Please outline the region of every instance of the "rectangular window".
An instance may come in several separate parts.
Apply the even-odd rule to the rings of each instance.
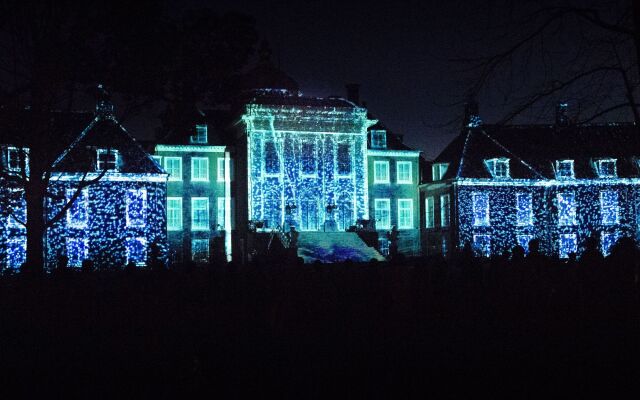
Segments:
[[[398,229],[413,229],[413,199],[398,199]]]
[[[556,163],[556,179],[575,179],[574,168],[574,160],[557,160]]]
[[[24,167],[28,172],[28,159],[29,149],[25,148],[8,147],[6,153],[6,164],[7,170],[14,172],[20,172]]]
[[[568,258],[571,253],[577,253],[577,234],[560,234],[559,241],[559,258]]]
[[[192,239],[192,247],[191,251],[192,255],[192,260],[195,262],[209,262],[209,248],[210,248],[208,239]]]
[[[209,159],[206,157],[191,157],[191,181],[200,182],[209,182]]]
[[[618,193],[617,191],[608,190],[600,192],[601,216],[603,225],[613,225],[618,224],[619,220]]]
[[[525,254],[529,254],[529,242],[533,239],[533,235],[517,235],[516,239],[517,241],[517,245],[521,246],[524,250]]]
[[[351,145],[348,143],[342,143],[338,144],[337,151],[337,175],[351,175]]]
[[[531,193],[516,193],[516,222],[517,226],[529,226],[533,224],[532,199]]]
[[[117,171],[118,169],[119,151],[112,149],[97,149],[97,160],[96,169],[97,171],[108,170],[112,170]]]
[[[488,193],[472,193],[473,204],[473,208],[474,226],[490,226],[490,221],[489,198]]]
[[[208,142],[207,125],[196,125],[195,130],[195,134],[190,137],[190,143],[197,144],[205,144]]]
[[[425,198],[425,227],[428,228],[433,228],[435,225],[434,201],[434,197],[429,197]]]
[[[617,176],[616,159],[603,159],[596,161],[596,166],[599,179],[600,178],[614,178]]]
[[[484,161],[487,169],[492,177],[496,179],[506,178],[510,178],[509,165],[509,158],[494,158],[492,159],[487,159]]]
[[[613,246],[614,246],[618,239],[618,234],[616,233],[610,233],[602,232],[601,235],[601,245],[602,253],[605,257],[609,255]]]
[[[217,226],[219,230],[224,230],[225,226],[225,212],[226,198],[224,197],[218,197],[217,200],[217,221],[216,219]]]
[[[175,231],[182,230],[183,225],[182,222],[182,197],[167,197],[167,229],[170,231]]]
[[[448,227],[450,223],[450,194],[440,195],[440,209],[441,227]]]
[[[279,174],[280,170],[280,162],[278,153],[277,148],[275,142],[271,141],[264,142],[265,166],[265,174]]]
[[[19,268],[26,260],[26,236],[11,237],[7,242],[7,263],[10,268]]]
[[[201,231],[210,229],[209,218],[209,199],[207,198],[195,197],[191,199],[192,228],[193,231]]]
[[[225,182],[225,173],[226,175],[225,166],[225,158],[221,157],[220,157],[218,158],[217,159],[217,182]]]
[[[443,179],[444,175],[445,175],[449,165],[448,163],[434,163],[432,166],[432,180],[434,181],[438,181]]]
[[[409,161],[397,161],[396,165],[397,169],[397,184],[412,184],[412,163]]]
[[[374,199],[374,209],[376,225],[376,229],[390,229],[391,225],[390,216],[390,199]]]
[[[382,237],[378,239],[379,244],[379,248],[380,254],[381,254],[386,257],[387,256],[389,255],[389,240],[386,238],[385,238]]]
[[[575,194],[570,192],[566,192],[564,193],[558,193],[557,196],[558,218],[558,226],[572,226],[576,224],[576,209]]]
[[[147,207],[147,193],[146,189],[130,189],[127,191],[126,206],[126,227],[143,227],[146,225]]]
[[[317,168],[317,159],[316,154],[315,143],[309,142],[303,142],[301,146],[301,171],[303,175],[315,175]]]
[[[374,184],[386,184],[390,183],[389,172],[389,161],[374,161]]]
[[[80,267],[85,259],[88,259],[88,239],[84,238],[78,238],[66,237],[66,254],[68,258],[68,265],[74,267]]]
[[[480,256],[485,257],[489,257],[491,254],[491,236],[483,234],[473,235],[473,246],[476,252]]]
[[[182,157],[165,157],[164,162],[165,170],[169,175],[168,181],[182,181]]]
[[[142,266],[146,264],[147,254],[147,245],[146,238],[142,237],[137,237],[133,238],[126,238],[127,263],[133,262],[135,265]]]
[[[67,210],[67,214],[66,217],[68,226],[74,228],[86,228],[88,224],[88,207],[89,197],[88,188],[86,188],[81,190],[79,195]],[[78,189],[66,189],[66,202],[71,202],[73,197]]]
[[[384,130],[372,130],[371,133],[371,147],[375,149],[384,149],[387,147],[386,138],[386,131]]]
[[[10,203],[8,208],[10,212],[8,220],[8,227],[18,229],[26,229],[26,219],[27,215],[26,202],[24,195],[24,191],[16,189],[10,189],[9,196]]]

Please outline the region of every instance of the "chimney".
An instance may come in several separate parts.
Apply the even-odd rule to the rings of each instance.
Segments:
[[[568,103],[559,103],[556,108],[555,122],[556,126],[568,126],[569,124],[569,120],[567,115],[568,107]]]
[[[360,84],[352,83],[350,83],[345,85],[347,92],[347,100],[348,100],[357,105],[360,105],[360,99],[359,94]]]
[[[482,121],[479,115],[479,107],[478,103],[474,100],[469,100],[465,105],[465,112],[464,119],[463,123],[464,127],[477,127],[482,125]]]
[[[101,83],[97,87],[96,103],[95,110],[95,115],[105,118],[114,118],[114,106],[111,101],[109,92],[108,92]]]

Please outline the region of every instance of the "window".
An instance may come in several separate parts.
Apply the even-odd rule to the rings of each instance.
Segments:
[[[390,229],[391,224],[390,217],[390,199],[374,199],[374,209],[376,224],[376,229]]]
[[[436,163],[432,165],[432,177],[433,181],[437,181],[442,180],[446,173],[449,165],[448,163]]]
[[[127,191],[126,206],[126,227],[144,227],[146,223],[147,205],[147,193],[146,189],[130,189]]]
[[[381,236],[378,240],[379,244],[379,248],[380,254],[381,254],[386,257],[387,256],[389,255],[389,240],[386,238],[382,238]]]
[[[595,164],[597,172],[599,178],[614,178],[617,176],[616,159],[604,159],[600,160],[597,160]]]
[[[316,154],[315,143],[309,142],[304,142],[301,146],[301,171],[303,175],[315,175],[317,167],[317,159]]]
[[[612,248],[616,243],[618,239],[618,234],[616,233],[610,233],[602,232],[601,235],[601,243],[602,253],[605,257],[609,255],[612,249]]]
[[[192,260],[195,262],[209,262],[209,239],[192,239]]]
[[[371,133],[371,147],[375,149],[384,149],[387,147],[386,138],[386,131],[384,130],[372,130]]]
[[[210,229],[209,220],[209,198],[204,198],[195,197],[191,199],[192,230],[197,231]]]
[[[435,226],[434,213],[434,198],[432,197],[428,197],[426,198],[425,199],[425,227],[428,228],[432,228]]]
[[[112,149],[97,149],[97,159],[96,170],[100,171],[105,170],[112,170],[117,171],[118,169],[119,151]]]
[[[440,209],[441,227],[448,227],[450,223],[450,194],[440,195]]]
[[[217,159],[217,182],[225,182],[225,173],[226,175],[225,166],[225,159],[226,158],[220,157],[218,158]]]
[[[209,182],[209,159],[206,157],[191,157],[191,181],[198,182]]]
[[[132,262],[139,266],[145,265],[146,261],[147,252],[146,239],[143,237],[137,237],[133,238],[126,238],[127,263]]]
[[[86,228],[88,224],[88,207],[89,197],[88,188],[86,188],[81,190],[79,195],[67,210],[67,214],[66,217],[68,226],[74,228]],[[66,202],[70,202],[78,189],[66,189]]]
[[[398,199],[398,229],[413,229],[413,199]]]
[[[11,237],[7,242],[7,263],[9,268],[19,268],[26,260],[26,236]]]
[[[8,147],[6,153],[6,166],[7,170],[14,172],[20,172],[23,167],[28,171],[28,157],[29,149],[25,148]]]
[[[602,224],[607,225],[613,225],[618,224],[619,220],[618,195],[617,191],[608,190],[600,192],[601,216],[602,220]]]
[[[576,224],[576,213],[575,194],[570,192],[566,192],[564,193],[558,193],[557,196],[558,218],[558,224],[561,226],[571,226]]]
[[[8,208],[10,212],[8,220],[8,227],[12,228],[21,229],[26,229],[26,218],[27,214],[26,203],[23,190],[14,189],[10,189],[10,205]]]
[[[574,160],[557,160],[556,163],[556,179],[575,179],[574,170]]]
[[[218,229],[223,230],[224,230],[226,221],[225,214],[226,198],[224,197],[218,197],[217,200],[217,218],[216,222],[218,226]]]
[[[412,184],[412,163],[409,161],[397,161],[396,165],[397,169],[397,184]]]
[[[164,161],[165,165],[165,170],[169,175],[168,181],[182,181],[182,157],[165,157]]]
[[[489,198],[488,193],[473,193],[472,196],[473,204],[473,208],[474,226],[490,226]]]
[[[533,224],[532,201],[532,197],[531,193],[516,193],[516,222],[517,226],[529,226]]]
[[[195,134],[190,137],[190,143],[197,144],[205,144],[208,142],[207,125],[196,125],[195,130]]]
[[[337,175],[351,175],[351,145],[348,143],[342,143],[338,144],[337,151]]]
[[[559,258],[568,258],[571,253],[577,253],[577,234],[560,234],[559,241]]]
[[[82,265],[83,260],[88,259],[88,240],[85,238],[76,238],[66,237],[66,254],[68,258],[68,265],[74,267],[78,267]]]
[[[280,161],[275,142],[269,141],[264,143],[265,165],[265,174],[279,174],[280,170]]]
[[[517,244],[523,248],[526,255],[527,254],[529,253],[529,242],[533,239],[533,235],[517,235],[516,240],[517,240]]]
[[[167,230],[171,231],[175,231],[182,230],[183,225],[182,222],[182,197],[167,197]]]
[[[379,184],[384,184],[390,182],[389,173],[389,161],[374,161],[374,183]]]
[[[485,257],[489,257],[491,254],[491,235],[478,234],[473,236],[473,246],[476,252],[480,256]]]
[[[488,159],[484,161],[487,168],[492,177],[497,179],[506,178],[510,178],[509,165],[509,158],[494,158],[492,159]]]

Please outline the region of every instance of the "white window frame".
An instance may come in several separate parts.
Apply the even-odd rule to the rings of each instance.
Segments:
[[[126,251],[126,259],[127,265],[131,260],[131,256],[129,243],[133,241],[135,241],[141,243],[146,253],[148,252],[147,241],[145,237],[130,237],[125,241]],[[134,262],[138,266],[142,266],[146,265],[146,256],[142,261]],[[147,254],[144,255],[147,256]]]
[[[201,238],[193,238],[191,241],[191,260],[195,262],[209,262],[210,258],[210,247],[211,245],[209,239]],[[206,256],[204,260],[200,259],[196,260],[195,255],[195,244],[197,243],[204,244],[206,241],[206,245],[204,247],[206,250]]]
[[[193,144],[207,144],[208,142],[208,129],[207,125],[203,125],[199,124],[195,126],[195,134],[190,136],[190,143]]]
[[[371,130],[371,148],[376,149],[386,149],[387,147],[387,135],[386,130]]]
[[[167,231],[181,231],[183,228],[183,201],[182,197],[167,197]],[[170,213],[172,210],[177,212],[177,220],[176,224],[171,224]],[[170,205],[172,201],[177,202],[178,207],[171,208]]]
[[[88,259],[89,248],[88,247],[88,238],[79,238],[67,237],[65,243],[66,256],[68,257],[69,262],[69,266],[78,267],[82,265],[82,261]],[[71,242],[82,242],[84,247],[84,253],[80,262],[81,263],[73,263],[70,251],[70,246]]]
[[[442,180],[448,169],[449,165],[449,163],[435,163],[433,164],[432,165],[432,180],[434,181],[438,181]]]
[[[425,197],[425,228],[435,228],[435,200],[433,196]]]
[[[563,259],[567,259],[568,258],[570,253],[572,252],[576,252],[577,254],[577,234],[573,233],[562,233],[559,235],[558,242],[558,254],[559,258]],[[563,253],[562,244],[562,239],[564,238],[573,238],[575,241],[575,248],[573,251],[569,251],[565,253]]]
[[[409,229],[414,229],[414,224],[413,199],[402,198],[404,199],[398,199],[398,230]],[[409,224],[403,224],[402,212],[408,210],[409,214]],[[404,204],[408,204],[408,208],[401,205]]]
[[[96,171],[103,171],[102,163],[100,159],[100,155],[106,155],[110,153],[114,154],[114,168],[110,169],[107,169],[107,171],[112,171],[116,172],[119,171],[119,163],[120,155],[118,150],[114,149],[106,149],[100,148],[96,150]]]
[[[209,182],[209,157],[191,157],[191,182]],[[202,164],[204,164],[204,174],[201,176],[196,176],[196,172],[202,172]]]
[[[506,179],[510,178],[510,158],[493,158],[484,160],[485,165],[487,169],[491,175],[493,179]],[[504,166],[504,174],[500,173],[500,175],[498,167],[500,165]]]
[[[440,196],[440,223],[441,227],[445,228],[450,226],[451,220],[450,222],[451,213],[450,194],[444,194]],[[446,203],[446,207],[442,206]],[[445,198],[447,201],[443,201]]]
[[[223,157],[218,157],[216,160],[216,168],[217,182],[225,182],[225,158]]]
[[[473,226],[491,226],[490,217],[490,197],[488,192],[473,192],[472,195],[473,224]],[[481,198],[481,197],[486,199],[486,204],[483,211],[480,209],[476,199]],[[481,212],[483,216],[481,219],[477,218]]]
[[[559,192],[556,196],[557,205],[558,213],[558,226],[575,226],[577,223],[577,207],[576,192]],[[569,215],[565,218],[561,218],[560,211],[560,206],[561,202],[565,195],[569,195],[573,196],[573,201],[572,206],[570,209]]]
[[[618,191],[612,190],[602,190],[599,195],[600,201],[600,205],[601,223],[608,226],[615,225],[619,224],[619,219],[620,215],[619,208],[619,195]],[[605,209],[604,198],[606,193],[611,193],[615,194],[616,202],[615,200],[615,205],[608,205],[605,207],[614,209],[615,221],[605,221]]]
[[[492,235],[488,234],[474,234],[473,237],[473,248],[483,257],[490,257],[492,253]],[[489,247],[486,252],[478,246],[480,237],[481,238],[488,238],[488,243]]]
[[[84,203],[84,207],[86,216],[86,220],[78,222],[72,220],[72,206],[69,207],[66,212],[66,216],[67,226],[71,228],[83,229],[88,226],[89,216],[89,188],[82,188],[82,194],[73,202],[78,202],[82,199],[85,199],[80,203]],[[70,200],[77,190],[77,188],[69,188],[65,190],[66,195],[65,198],[65,202],[69,202]]]
[[[374,199],[374,216],[376,219],[376,229],[391,229],[391,204],[390,199],[386,198],[380,198],[378,199]],[[377,217],[378,215],[378,211],[387,211],[387,220],[385,225],[384,220],[379,221]],[[384,204],[387,206],[382,207],[378,206],[380,204]]]
[[[10,172],[20,172],[20,156],[22,152],[25,157],[25,171],[28,177],[29,165],[29,148],[22,147],[8,146],[6,149],[6,170]],[[11,167],[12,158],[12,154],[13,152],[18,159],[18,167]]]
[[[23,197],[20,201],[19,207],[11,207],[15,213],[16,208],[22,208],[24,211],[24,221],[21,221],[26,224],[27,215],[27,211],[26,202],[24,198],[24,193],[22,189],[12,188],[11,187],[10,191],[14,193],[20,191],[22,192]],[[13,213],[8,215],[8,222],[7,226],[10,228],[22,229],[22,230],[26,229],[26,226],[22,224],[14,217]],[[13,194],[12,197],[13,199]]]
[[[378,160],[374,160],[374,184],[389,184],[390,182],[390,178],[389,161]],[[379,176],[378,171],[378,166],[382,166],[382,171],[386,171],[386,178],[383,176]]]
[[[210,231],[210,212],[209,197],[191,197],[191,231]],[[206,211],[207,219],[206,228],[204,225],[200,226],[201,225],[195,226],[195,205],[198,201],[204,201],[206,205]]]
[[[142,193],[143,209],[143,221],[138,223],[134,223],[131,219],[129,213],[130,203],[129,196],[126,197],[126,227],[137,227],[141,228],[146,226],[146,223],[148,211],[148,199],[147,190],[144,188],[137,189],[128,189],[127,193]]]
[[[616,178],[617,176],[617,159],[610,158],[608,159],[602,159],[596,160],[596,164],[595,162],[597,173],[599,178]],[[613,173],[611,174],[605,174],[603,171],[602,165],[605,163],[612,163],[613,165]]]
[[[176,156],[165,156],[164,159],[164,166],[165,172],[169,173],[168,181],[182,181],[182,176],[183,172],[182,165],[182,157]],[[179,173],[174,175],[168,167],[168,163],[173,161],[177,161],[178,163],[178,167]]]
[[[532,193],[528,192],[524,192],[520,193],[516,193],[516,226],[529,226],[533,225],[533,197]],[[520,221],[518,217],[519,212],[521,207],[521,202],[523,198],[527,198],[528,200],[526,205],[526,209],[528,213],[527,218],[525,222]]]
[[[396,165],[397,183],[400,184],[411,184],[413,183],[412,174],[412,162],[410,161],[396,161]],[[408,168],[408,177],[405,177],[405,179],[401,179],[401,166],[409,167]]]
[[[575,177],[574,160],[557,160],[555,165],[556,171],[556,178],[559,180],[571,179],[575,179]],[[562,170],[561,166],[566,164],[570,164],[570,176],[566,176],[561,173]]]

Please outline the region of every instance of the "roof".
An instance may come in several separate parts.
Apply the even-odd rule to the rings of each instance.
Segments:
[[[403,141],[404,135],[395,133],[388,129],[382,122],[378,121],[368,129],[370,132],[374,130],[386,130],[386,149],[374,149],[377,150],[400,150],[419,151],[406,145]],[[369,134],[368,149],[373,149],[371,146],[371,139]],[[375,119],[373,115],[369,113],[368,117],[371,119]]]

